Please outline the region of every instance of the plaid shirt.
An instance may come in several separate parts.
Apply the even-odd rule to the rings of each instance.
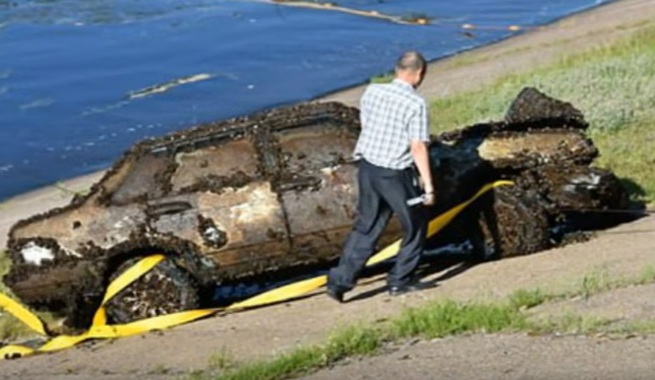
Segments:
[[[413,158],[410,152],[410,140],[429,141],[428,124],[428,115],[425,100],[416,93],[412,86],[396,78],[391,84],[370,84],[361,99],[360,106],[360,116],[362,128],[354,153],[355,158],[363,158],[377,166],[393,169],[405,169],[413,164]]]

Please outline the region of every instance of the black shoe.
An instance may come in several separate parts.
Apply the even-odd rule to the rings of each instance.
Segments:
[[[428,284],[422,283],[416,282],[418,283],[414,283],[398,286],[393,286],[389,288],[389,295],[394,296],[398,296],[413,292],[430,288],[434,286]]]
[[[342,303],[344,302],[343,298],[344,296],[344,292],[335,290],[329,287],[328,287],[326,292],[329,297],[336,301],[340,303]]]

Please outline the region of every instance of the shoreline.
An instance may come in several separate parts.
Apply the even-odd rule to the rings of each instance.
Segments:
[[[554,62],[567,54],[600,46],[638,31],[649,21],[655,18],[655,3],[651,0],[620,0],[611,3],[599,5],[573,14],[550,23],[488,45],[472,49],[431,62],[428,67],[428,74],[419,91],[425,98],[432,99],[475,89],[509,74],[527,71],[539,66]],[[0,204],[0,251],[6,244],[9,228],[17,221],[53,208],[64,206],[70,202],[75,192],[85,190],[101,178],[105,170],[63,181],[9,198]],[[317,97],[311,101],[338,101],[355,107],[366,85],[362,84]]]

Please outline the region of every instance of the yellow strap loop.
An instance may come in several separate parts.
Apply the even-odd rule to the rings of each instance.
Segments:
[[[31,355],[36,351],[33,349],[25,346],[17,345],[8,345],[0,348],[0,360],[8,359],[12,359],[16,358]]]
[[[0,294],[0,308],[11,314],[30,328],[41,335],[46,336],[48,335],[45,325],[38,316],[35,315],[16,301],[1,293]]]

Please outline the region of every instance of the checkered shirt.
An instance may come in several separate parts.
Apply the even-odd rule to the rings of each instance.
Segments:
[[[360,106],[360,116],[362,128],[354,153],[355,158],[363,158],[374,165],[392,169],[404,169],[412,165],[413,161],[410,151],[410,141],[415,140],[429,142],[428,121],[428,114],[425,100],[419,96],[412,86],[401,80],[397,79],[388,84],[370,84],[361,99]]]

